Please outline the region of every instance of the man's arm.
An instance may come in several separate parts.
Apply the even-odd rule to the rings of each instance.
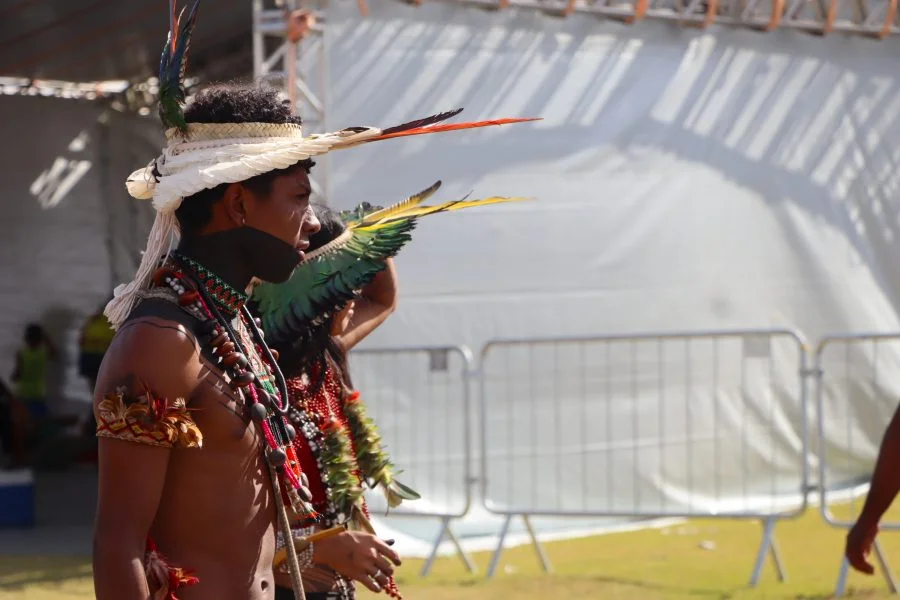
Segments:
[[[871,574],[875,569],[865,560],[878,529],[879,522],[900,491],[900,408],[898,408],[886,430],[883,438],[869,490],[865,503],[857,522],[848,535],[846,553],[849,562],[856,569],[862,572]]]
[[[153,417],[174,404],[177,399],[189,400],[196,386],[198,366],[194,338],[177,324],[159,319],[146,318],[125,324],[113,342],[102,367],[95,391],[94,410],[97,421],[99,478],[97,515],[95,521],[93,552],[95,593],[98,600],[146,600],[151,597],[143,565],[146,542],[163,490],[171,447],[179,445],[177,434]]]
[[[396,270],[392,259],[387,259],[385,269],[377,274],[371,282],[361,290],[361,297],[357,300],[352,319],[347,329],[340,338],[345,351],[349,351],[382,324],[395,309],[396,305],[398,289]]]

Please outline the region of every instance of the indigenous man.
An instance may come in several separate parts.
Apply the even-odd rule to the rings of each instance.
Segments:
[[[303,138],[299,119],[275,91],[222,85],[200,92],[185,110],[184,63],[200,0],[196,0],[186,20],[170,15],[171,29],[162,57],[159,76],[159,115],[166,129],[167,146],[156,160],[130,175],[126,185],[133,198],[152,200],[157,213],[135,280],[119,288],[104,312],[117,333],[106,354],[97,379],[94,398],[99,444],[99,495],[94,541],[95,590],[98,600],[175,599],[175,589],[183,599],[239,600],[273,598],[274,526],[290,531],[286,503],[297,514],[312,514],[311,497],[292,443],[298,434],[286,417],[289,408],[286,384],[256,322],[244,304],[252,279],[275,283],[287,281],[319,225],[309,206],[311,156],[388,138],[524,121],[511,119],[436,126],[461,111],[456,110],[389,128],[356,127]],[[294,545],[286,545],[295,597],[302,598],[303,592]],[[178,249],[168,252],[170,239],[180,234]]]
[[[218,361],[229,356],[239,364],[250,362],[252,376],[262,384],[275,377],[262,339],[253,340],[253,327],[242,310],[244,291],[254,276],[267,281],[285,281],[300,260],[309,235],[320,227],[309,206],[311,161],[303,160],[294,165],[187,195],[175,211],[182,241],[168,261],[168,268],[123,323],[111,309],[117,334],[104,360],[96,385],[95,404],[99,441],[99,494],[94,545],[95,590],[98,600],[147,599],[158,591],[195,583],[183,592],[183,598],[240,599],[270,598],[273,592],[271,565],[274,548],[275,509],[265,460],[260,451],[262,433],[246,421],[251,395],[261,395],[268,390],[245,391]],[[296,118],[274,91],[223,87],[202,91],[184,113],[187,123],[296,123]],[[189,301],[199,299],[209,314],[187,312]],[[155,544],[177,568],[164,566]]]

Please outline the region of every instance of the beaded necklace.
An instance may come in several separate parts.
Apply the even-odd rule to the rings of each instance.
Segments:
[[[373,425],[363,414],[358,392],[349,393],[338,379],[332,367],[326,362],[322,381],[315,393],[311,393],[309,379],[315,379],[315,368],[311,375],[291,378],[287,383],[291,401],[288,416],[297,427],[305,440],[316,463],[324,497],[324,506],[320,506],[320,518],[326,527],[347,521],[370,520],[370,514],[363,495],[363,483],[372,479],[370,486],[383,485],[389,497],[389,505],[394,506],[389,491],[394,483],[391,470],[393,466],[381,449],[381,441]],[[390,577],[385,592],[393,598],[402,599],[394,578]],[[369,464],[376,453],[378,468],[372,469]],[[342,586],[341,576],[336,573],[336,581]]]
[[[171,255],[182,264],[190,268],[196,276],[199,283],[203,284],[219,311],[232,320],[250,297],[246,293],[242,293],[226,282],[217,275],[196,261],[175,250]]]
[[[312,498],[292,444],[297,434],[285,416],[288,406],[286,386],[272,350],[265,344],[262,331],[240,299],[240,293],[202,266],[174,251],[171,256],[173,260],[160,267],[153,275],[153,283],[157,286],[166,286],[174,291],[182,308],[201,322],[199,332],[212,348],[217,364],[229,377],[229,384],[243,400],[245,410],[260,429],[264,437],[266,459],[282,481],[292,508],[295,512],[308,518],[315,518],[315,512],[310,503]],[[206,273],[205,284],[195,268],[194,264]],[[222,313],[234,309],[233,317],[229,320]]]

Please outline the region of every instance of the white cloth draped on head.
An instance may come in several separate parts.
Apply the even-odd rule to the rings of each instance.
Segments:
[[[290,124],[240,123],[236,124],[189,124],[187,136],[173,128],[166,132],[167,145],[160,156],[149,165],[132,173],[125,182],[128,192],[134,198],[152,201],[157,213],[135,277],[130,283],[116,286],[113,299],[106,305],[105,314],[114,328],[118,328],[126,319],[144,291],[149,288],[151,277],[163,258],[167,256],[179,234],[175,213],[184,198],[222,184],[240,182],[271,171],[287,168],[302,161],[338,148],[345,148],[367,141],[381,133],[377,128],[357,128],[303,138],[301,126]]]

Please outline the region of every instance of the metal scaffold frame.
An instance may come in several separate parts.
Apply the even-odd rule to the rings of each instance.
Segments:
[[[556,16],[567,16],[573,13],[584,13],[631,23],[645,19],[671,21],[687,27],[706,27],[714,23],[768,32],[777,28],[794,29],[820,35],[839,32],[878,38],[900,33],[900,12],[897,0],[440,0],[496,10],[510,8],[534,9]],[[417,5],[438,0],[405,0]]]
[[[326,0],[253,0],[253,39],[254,79],[284,89],[297,113],[303,118],[304,134],[326,132],[328,125],[327,112],[329,83],[325,20]],[[327,202],[330,197],[329,156],[315,158],[317,165],[311,176],[314,200]],[[293,35],[291,31],[296,31],[300,21],[304,21],[305,35]]]

